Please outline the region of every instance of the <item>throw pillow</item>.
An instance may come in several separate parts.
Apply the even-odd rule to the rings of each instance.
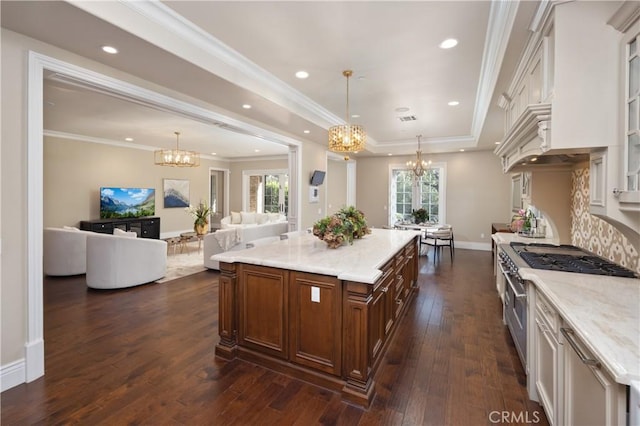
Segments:
[[[269,222],[269,215],[266,213],[257,213],[256,216],[256,223],[259,225],[261,225]]]
[[[130,238],[137,238],[137,234],[136,233],[132,231],[128,232],[118,228],[114,228],[114,230],[113,235],[118,236]]]
[[[239,212],[233,212],[232,210],[231,215],[231,224],[239,224],[242,222],[241,213]]]
[[[278,222],[280,221],[282,216],[281,215],[280,213],[268,213],[270,223],[271,222]]]
[[[63,229],[67,230],[78,231],[79,231],[79,228],[70,226],[63,226]]]
[[[241,223],[244,224],[256,224],[256,213],[254,212],[241,212]]]

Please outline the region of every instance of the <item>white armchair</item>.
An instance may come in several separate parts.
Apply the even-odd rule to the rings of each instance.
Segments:
[[[167,259],[167,245],[165,241],[153,239],[135,238],[105,234],[91,233],[87,238],[87,264],[86,281],[88,287],[98,289],[110,289],[130,287],[158,280],[166,275]]]
[[[43,270],[46,275],[53,276],[66,276],[84,274],[86,273],[86,241],[87,235],[92,233],[88,231],[82,231],[75,228],[64,229],[62,228],[45,228],[43,232]]]

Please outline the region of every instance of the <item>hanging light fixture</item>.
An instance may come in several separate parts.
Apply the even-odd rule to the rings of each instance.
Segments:
[[[176,149],[161,149],[155,151],[155,165],[178,167],[198,167],[200,164],[200,154],[196,152],[192,151],[181,150],[179,147],[179,140],[180,132],[173,132],[176,136]]]
[[[366,141],[366,133],[362,125],[357,125],[349,124],[349,78],[354,73],[350,70],[345,70],[343,73],[347,80],[346,124],[338,125],[330,127],[329,132],[329,150],[338,153],[355,153],[364,150]]]
[[[422,159],[422,152],[420,146],[420,139],[423,135],[417,135],[418,141],[418,149],[416,152],[416,160],[411,162],[411,160],[406,163],[407,167],[411,168],[416,176],[420,178],[428,168],[432,161],[426,161]]]

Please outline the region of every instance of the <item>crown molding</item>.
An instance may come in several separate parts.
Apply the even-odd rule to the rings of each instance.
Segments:
[[[344,124],[343,119],[337,116],[282,81],[244,56],[159,1],[130,1],[120,0],[112,2],[72,2],[71,4],[134,35],[143,39],[236,85],[257,94],[274,103],[325,129],[337,124]]]
[[[107,145],[110,146],[123,148],[139,150],[152,152],[162,148],[138,144],[112,140],[110,139],[98,138],[89,136],[57,131],[48,129],[43,129],[43,136],[48,137],[82,142]],[[230,161],[234,161],[228,158],[199,153],[200,157],[207,160]]]
[[[609,20],[606,23],[620,32],[625,33],[640,17],[640,4],[636,1],[625,1]]]
[[[474,137],[474,145],[477,145],[491,102],[510,37],[505,35],[511,34],[519,5],[519,1],[493,1],[491,5],[489,21],[482,62],[471,128],[471,133]]]

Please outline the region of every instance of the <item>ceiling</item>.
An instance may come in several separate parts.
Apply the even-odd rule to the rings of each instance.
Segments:
[[[358,156],[412,154],[416,148],[416,135],[422,134],[422,149],[427,152],[451,152],[460,150],[493,149],[503,135],[503,116],[497,105],[498,96],[505,91],[528,36],[528,28],[539,2],[435,1],[384,2],[372,1],[331,2],[213,1],[115,2],[35,2],[1,1],[2,26],[114,68],[113,76],[211,111],[216,120],[200,120],[120,96],[111,96],[108,90],[97,91],[49,73],[45,77],[45,131],[63,137],[75,136],[99,141],[167,148],[175,146],[175,131],[181,131],[180,147],[228,159],[287,154],[286,137],[326,145],[328,127],[346,120],[365,126],[369,139],[366,151]],[[350,114],[360,117],[346,117],[346,81],[341,72],[349,68],[355,72],[349,83]],[[449,37],[460,41],[453,49],[440,49],[438,44]],[[116,46],[120,53],[110,56],[99,49],[104,45]],[[308,71],[309,78],[301,80],[293,75],[300,70]],[[265,137],[262,132],[283,135],[284,139]],[[416,120],[402,121],[400,117],[414,116]],[[449,101],[459,101],[458,106],[448,106]]]

